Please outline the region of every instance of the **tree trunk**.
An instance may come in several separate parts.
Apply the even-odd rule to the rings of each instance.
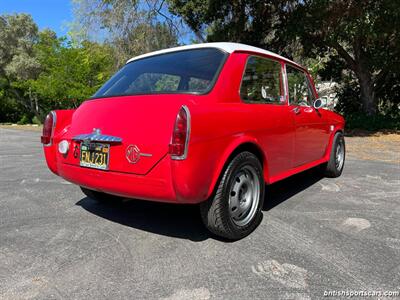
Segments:
[[[367,116],[372,116],[376,115],[377,111],[377,104],[375,94],[372,77],[370,73],[367,71],[361,69],[363,68],[358,68],[356,74],[358,78],[360,87],[361,95],[361,100],[363,105],[363,109]]]
[[[363,106],[363,110],[366,115],[371,116],[375,115],[377,112],[377,103],[375,95],[374,83],[372,77],[372,75],[366,64],[367,59],[361,47],[362,43],[358,40],[356,40],[353,46],[354,58],[336,41],[332,41],[327,44],[336,49],[341,57],[345,60],[349,67],[355,74],[359,82],[361,94],[361,99]]]

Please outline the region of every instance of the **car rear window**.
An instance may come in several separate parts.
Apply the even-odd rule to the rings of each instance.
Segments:
[[[187,50],[163,54],[133,61],[127,64],[99,89],[92,98],[145,94],[180,93],[190,93],[201,94],[209,92],[212,88],[216,80],[224,62],[227,54],[221,50],[213,48],[205,48],[199,49]]]

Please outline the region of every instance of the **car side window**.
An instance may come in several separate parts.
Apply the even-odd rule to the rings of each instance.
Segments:
[[[281,69],[281,64],[278,62],[270,59],[253,56],[250,56],[247,61],[246,68],[242,80],[240,91],[240,95],[243,101],[247,103],[279,104],[285,103],[285,99],[283,96],[283,89]]]
[[[303,106],[311,106],[315,98],[313,91],[312,91],[310,83],[308,78],[304,72],[296,68],[287,65],[286,70],[288,82],[289,94],[289,104]]]

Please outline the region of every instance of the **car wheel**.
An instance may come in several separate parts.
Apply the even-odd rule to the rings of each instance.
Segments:
[[[83,193],[88,197],[99,202],[105,203],[120,202],[121,202],[123,198],[117,196],[104,193],[100,192],[85,188],[81,186],[82,187],[80,187]]]
[[[264,202],[264,193],[265,185],[263,176],[262,165],[256,156],[249,152],[242,152],[232,159],[225,170],[212,197],[206,201],[200,204],[200,208],[202,219],[206,227],[213,233],[221,237],[233,240],[241,239],[251,233],[258,225],[262,218],[262,214],[261,210]]]
[[[345,142],[343,134],[339,132],[335,134],[331,149],[330,158],[325,168],[324,173],[325,176],[335,178],[333,177],[338,177],[340,176],[342,172],[344,167],[346,150],[345,147]]]

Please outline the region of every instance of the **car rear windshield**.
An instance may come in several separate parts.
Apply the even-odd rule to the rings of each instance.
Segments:
[[[209,92],[212,88],[217,78],[220,69],[221,69],[227,55],[226,53],[218,49],[212,48],[204,48],[202,49],[186,50],[158,55],[133,61],[127,64],[99,89],[92,98],[145,94],[187,93],[203,94]]]

